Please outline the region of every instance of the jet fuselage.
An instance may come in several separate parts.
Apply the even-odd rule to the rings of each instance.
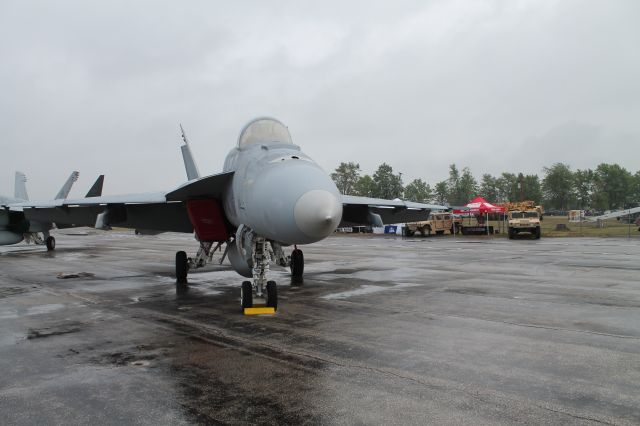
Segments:
[[[233,171],[234,175],[223,197],[223,205],[227,219],[236,227],[242,224],[249,227],[257,234],[278,242],[288,244],[306,244],[320,241],[333,233],[340,222],[342,214],[340,195],[333,181],[313,160],[292,143],[287,128],[275,119],[257,119],[248,124],[240,135],[238,146],[227,155],[224,167],[225,172]]]

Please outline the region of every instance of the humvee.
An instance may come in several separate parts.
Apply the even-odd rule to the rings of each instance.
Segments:
[[[513,239],[517,235],[521,233],[529,233],[536,239],[540,239],[541,235],[540,221],[541,219],[539,211],[536,209],[530,209],[526,210],[513,210],[508,212],[508,233],[509,239]]]
[[[452,234],[454,233],[459,233],[461,226],[461,221],[459,217],[455,217],[452,213],[439,212],[437,213],[431,213],[427,220],[423,221],[406,223],[404,229],[404,234],[407,236],[411,236],[418,232],[420,232],[422,236],[429,236],[433,233],[440,235],[448,231]]]

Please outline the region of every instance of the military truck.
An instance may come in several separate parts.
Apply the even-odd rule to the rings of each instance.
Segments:
[[[454,233],[459,233],[461,226],[461,219],[448,212],[439,212],[435,213],[431,213],[427,220],[423,221],[406,223],[404,229],[404,235],[411,236],[418,232],[423,236],[429,236],[433,233],[440,235],[448,231],[452,234]]]
[[[540,239],[541,235],[541,216],[539,210],[535,208],[522,210],[512,210],[508,212],[508,233],[509,239],[513,239],[517,235],[521,233],[528,233],[536,239]]]
[[[545,213],[543,205],[537,205],[532,201],[522,201],[520,202],[507,202],[498,206],[503,207],[507,211],[522,211],[535,210],[539,213],[539,217],[542,222]]]

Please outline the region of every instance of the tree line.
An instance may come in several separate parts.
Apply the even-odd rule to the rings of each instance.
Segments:
[[[389,199],[397,198],[424,203],[448,204],[454,206],[464,205],[478,194],[490,202],[498,203],[531,200],[538,204],[543,204],[547,210],[591,209],[596,210],[612,210],[621,209],[640,201],[640,170],[633,174],[617,164],[600,164],[594,169],[578,169],[573,171],[569,165],[557,162],[549,167],[544,167],[542,180],[538,175],[504,172],[497,176],[484,173],[478,182],[469,168],[465,167],[461,170],[454,164],[449,165],[449,178],[436,183],[433,187],[422,179],[414,179],[404,187],[401,173],[394,173],[393,168],[386,163],[381,164],[373,175],[363,174],[358,163],[350,162],[342,162],[331,175],[337,187],[342,194]]]

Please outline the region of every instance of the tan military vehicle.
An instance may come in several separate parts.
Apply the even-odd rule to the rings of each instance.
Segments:
[[[504,207],[506,211],[521,211],[536,210],[539,214],[540,220],[543,220],[544,213],[544,209],[542,205],[537,205],[532,201],[523,201],[519,202],[509,202],[499,205]]]
[[[521,210],[512,210],[508,212],[508,233],[509,239],[513,239],[517,235],[521,233],[529,233],[536,239],[540,239],[541,235],[541,216],[539,211],[536,207],[531,209]]]
[[[433,233],[440,235],[448,231],[452,234],[455,232],[458,233],[461,226],[461,221],[459,217],[455,217],[452,213],[440,212],[435,213],[431,213],[427,220],[423,221],[406,223],[404,229],[404,234],[407,236],[411,236],[418,232],[423,236],[429,236]]]

